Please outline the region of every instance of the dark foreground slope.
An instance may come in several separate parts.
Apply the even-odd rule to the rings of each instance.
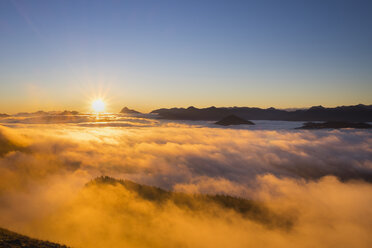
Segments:
[[[225,195],[192,194],[168,191],[157,187],[138,184],[128,180],[119,180],[107,176],[103,177],[99,177],[87,184],[87,187],[95,185],[117,185],[117,184],[121,185],[130,191],[137,194],[142,199],[150,201],[157,204],[161,207],[168,203],[171,203],[182,209],[190,211],[196,214],[210,214],[213,216],[218,215],[218,211],[222,209],[224,211],[234,211],[242,216],[242,218],[246,218],[261,224],[269,228],[277,228],[289,230],[293,225],[293,220],[288,216],[282,216],[272,212],[261,203],[255,201],[242,198]]]
[[[37,248],[67,248],[67,246],[57,244],[46,241],[43,241],[35,239],[30,238],[7,230],[2,228],[0,228],[0,247],[3,248],[16,248],[20,247]]]
[[[344,106],[332,108],[327,108],[320,106],[310,107],[312,108],[292,111],[283,110],[272,108],[267,109],[243,107],[221,108],[212,107],[199,109],[194,107],[184,108],[160,109],[152,111],[151,113],[158,114],[160,118],[166,119],[177,120],[219,120],[229,115],[236,115],[249,120],[271,120],[294,121],[339,121],[362,122],[372,122],[372,105],[364,105],[360,104],[353,106]]]

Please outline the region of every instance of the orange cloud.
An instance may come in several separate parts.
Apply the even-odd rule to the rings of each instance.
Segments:
[[[369,234],[372,229],[370,207],[372,203],[371,171],[372,151],[368,144],[372,143],[371,133],[367,131],[252,131],[157,123],[149,126],[115,127],[85,127],[70,124],[28,125],[18,125],[13,128],[0,127],[0,208],[0,225],[35,237],[59,242],[78,247],[245,247],[249,246],[284,247],[367,247],[372,241]],[[137,182],[190,193],[219,193],[246,197],[264,203],[272,212],[295,219],[293,230],[274,230],[242,218],[237,213],[216,208],[216,216],[185,211],[170,203],[160,208],[156,205],[118,186],[87,188],[83,186],[91,179],[101,175],[108,175],[118,178],[127,178]]]

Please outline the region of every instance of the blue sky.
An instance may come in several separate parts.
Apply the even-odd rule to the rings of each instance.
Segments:
[[[124,105],[144,111],[160,107],[187,106],[214,106],[303,107],[317,105],[333,106],[363,103],[372,105],[372,1],[310,1],[271,1],[267,0],[255,1],[49,1],[35,1],[5,0],[0,2],[0,112],[10,112],[61,109],[88,110],[90,99],[102,94],[109,104],[109,110],[116,112]]]

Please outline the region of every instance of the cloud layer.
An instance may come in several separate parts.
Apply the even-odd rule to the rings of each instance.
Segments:
[[[12,128],[0,127],[0,225],[36,237],[60,242],[79,247],[243,247],[251,246],[282,247],[367,247],[372,241],[369,234],[372,229],[372,213],[369,207],[372,203],[372,133],[368,131],[295,131],[241,130],[207,127],[167,122],[127,120],[129,126],[93,125],[88,127],[78,124],[16,125]],[[217,209],[218,214],[214,216],[185,211],[171,204],[161,207],[117,186],[110,186],[86,188],[85,183],[99,175],[130,179],[136,182],[191,193],[221,193],[249,198],[264,203],[274,212],[295,219],[293,231],[271,229],[241,217],[234,212]]]

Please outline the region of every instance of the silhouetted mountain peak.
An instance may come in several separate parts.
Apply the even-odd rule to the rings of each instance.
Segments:
[[[325,108],[321,105],[317,106],[313,106],[310,108],[308,109],[311,110],[324,110]]]
[[[141,113],[135,110],[130,109],[126,107],[124,107],[120,112],[120,113],[127,114],[138,114]]]

